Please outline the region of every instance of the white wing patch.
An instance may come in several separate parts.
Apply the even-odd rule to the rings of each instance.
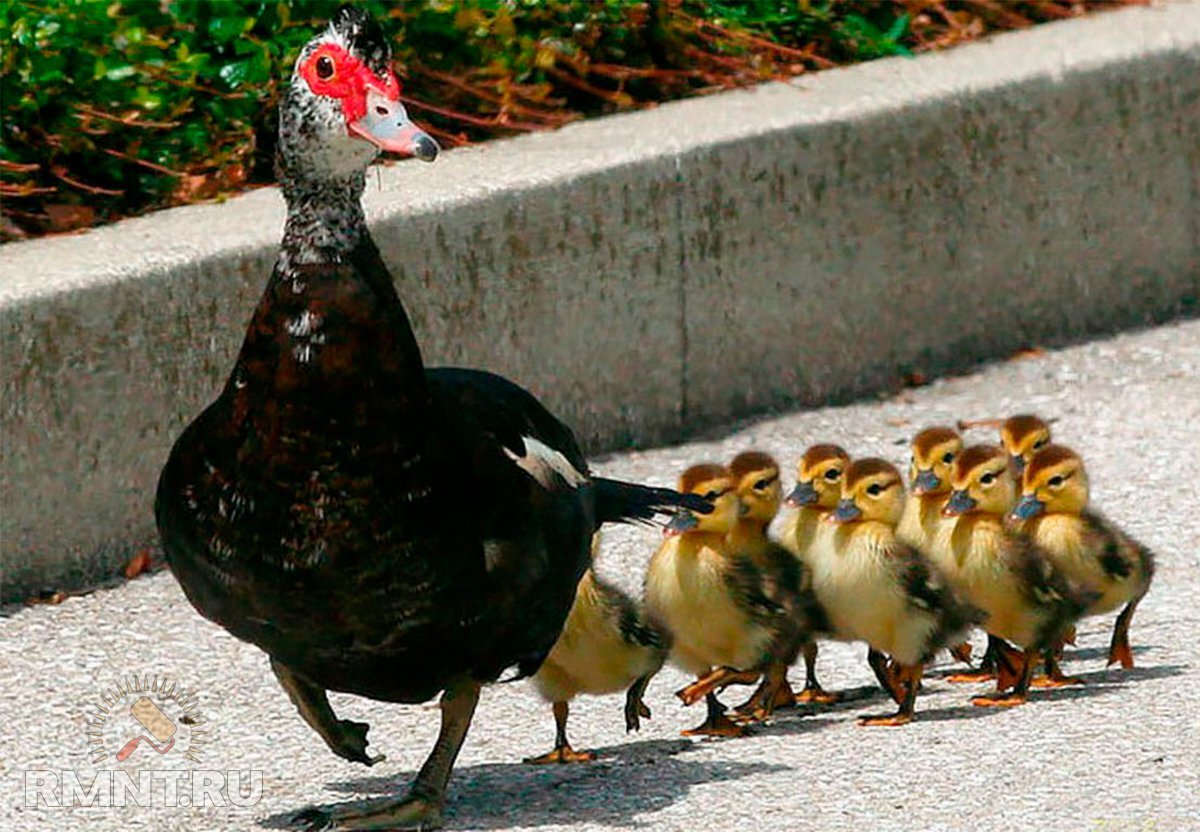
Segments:
[[[534,438],[526,436],[523,439],[525,454],[519,456],[505,446],[504,451],[514,462],[547,490],[559,490],[563,481],[571,488],[577,488],[587,481],[587,477],[576,469],[562,453]]]

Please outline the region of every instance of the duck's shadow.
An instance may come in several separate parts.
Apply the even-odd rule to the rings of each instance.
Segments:
[[[445,818],[449,826],[458,815],[468,819],[472,828],[487,829],[568,824],[585,818],[588,823],[619,827],[640,825],[639,816],[657,812],[685,798],[693,787],[710,783],[734,781],[787,768],[781,765],[756,762],[736,762],[688,758],[686,752],[698,746],[689,740],[653,740],[597,749],[599,758],[589,765],[533,766],[520,763],[492,763],[457,767],[450,786]],[[383,777],[368,777],[328,784],[329,789],[353,795],[378,794],[386,797],[349,803],[356,807],[370,807],[404,794],[415,774],[411,771]],[[294,810],[265,818],[259,824],[272,829],[305,829]]]

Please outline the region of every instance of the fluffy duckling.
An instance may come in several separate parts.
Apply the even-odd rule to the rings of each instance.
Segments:
[[[1013,467],[1018,484],[1026,466],[1037,452],[1051,442],[1051,432],[1048,423],[1038,416],[1031,414],[1020,414],[1008,418],[1000,426],[1001,444],[1009,456],[1010,462]]]
[[[676,694],[688,705],[704,697],[708,709],[706,721],[683,735],[740,736],[746,730],[728,717],[714,690],[734,682],[752,683],[763,673],[786,664],[809,634],[800,607],[798,563],[787,552],[758,564],[751,556],[735,554],[729,542],[740,512],[734,477],[727,467],[702,463],[686,469],[679,482],[681,492],[701,495],[715,507],[710,514],[679,513],[667,528],[667,537],[650,561],[645,584],[645,605],[648,617],[670,636],[672,661],[699,680]],[[785,682],[775,672],[768,674],[775,685]],[[772,687],[766,702],[775,700]]]
[[[1047,445],[1036,453],[1024,471],[1022,496],[1012,513],[1021,531],[1028,535],[1070,579],[1097,592],[1099,597],[1087,608],[1086,615],[1100,615],[1124,606],[1115,623],[1108,659],[1108,665],[1118,663],[1127,670],[1134,666],[1128,633],[1131,620],[1138,605],[1149,589],[1154,571],[1154,559],[1151,551],[1088,506],[1089,492],[1088,478],[1081,458],[1074,451],[1059,445]],[[1048,665],[1047,675],[1054,676],[1056,668]]]
[[[973,699],[977,706],[1007,707],[1025,704],[1038,656],[1059,643],[1065,633],[1094,600],[1094,595],[1072,583],[1033,541],[1005,524],[1005,518],[1015,502],[1016,488],[1006,451],[996,446],[978,445],[966,448],[957,458],[952,476],[953,492],[942,513],[957,519],[950,537],[956,568],[950,579],[965,600],[983,610],[987,617],[984,628],[992,636],[1022,646],[1024,653],[1004,651],[998,658],[996,694]]]
[[[634,600],[617,587],[595,576],[594,566],[586,571],[577,588],[576,596],[558,640],[533,678],[533,682],[540,695],[552,704],[557,729],[555,749],[545,755],[527,759],[528,763],[539,764],[587,762],[595,758],[595,753],[571,749],[566,730],[570,701],[580,693],[600,695],[626,690],[625,718],[627,731],[639,730],[641,717],[649,718],[650,712],[642,700],[646,686],[664,662],[667,652],[665,635],[645,619]],[[593,541],[593,564],[599,538],[597,534]]]
[[[786,504],[797,511],[789,515],[783,529],[782,542],[811,571],[816,560],[831,554],[835,528],[829,523],[822,522],[836,507],[841,495],[841,484],[851,459],[845,450],[834,444],[817,444],[808,448],[797,465],[797,484],[787,497]],[[795,697],[796,702],[833,703],[841,699],[839,694],[827,691],[821,685],[816,674],[817,642],[813,639],[804,648],[806,678],[803,691]]]
[[[839,525],[834,541],[836,556],[817,565],[813,585],[835,632],[868,642],[871,664],[900,706],[894,715],[863,717],[859,724],[874,726],[904,725],[914,719],[914,706],[925,663],[970,625],[982,620],[982,614],[959,601],[935,569],[916,550],[897,539],[896,530],[905,506],[905,491],[899,471],[885,460],[870,458],[853,462],[844,476],[840,502],[829,519]],[[891,669],[882,673],[879,668],[891,659]]]

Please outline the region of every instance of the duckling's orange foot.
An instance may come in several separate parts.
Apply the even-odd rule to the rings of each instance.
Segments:
[[[1128,670],[1134,668],[1134,659],[1131,647],[1128,641],[1121,643],[1114,643],[1110,648],[1107,666],[1119,663],[1123,669]]]
[[[595,753],[586,751],[576,751],[569,745],[564,745],[556,748],[547,754],[537,757],[526,758],[523,762],[533,765],[565,764],[590,762],[596,759]]]
[[[843,696],[839,693],[827,691],[818,685],[813,686],[806,686],[800,693],[795,696],[795,700],[796,704],[805,704],[809,703],[820,704],[833,704],[839,702]]]
[[[977,670],[963,673],[956,673],[946,677],[947,682],[959,684],[962,683],[980,683],[992,681],[995,677],[994,673],[984,670]]]
[[[726,715],[722,714],[718,716],[711,717],[695,728],[682,731],[680,735],[688,737],[696,736],[729,737],[734,738],[746,736],[748,732],[747,727],[736,723]]]
[[[968,642],[964,642],[950,647],[949,652],[954,659],[962,663],[970,665],[973,650],[972,645]]]
[[[1025,694],[1009,693],[1000,693],[989,695],[977,696],[972,699],[972,704],[977,707],[989,707],[1004,708],[1020,706],[1026,704],[1027,700]]]
[[[1086,684],[1083,679],[1076,677],[1070,677],[1060,674],[1053,674],[1049,675],[1039,676],[1033,678],[1030,683],[1031,687],[1046,689],[1050,689],[1076,685],[1082,685]]]
[[[914,715],[899,712],[894,714],[886,715],[860,717],[857,723],[861,726],[873,727],[876,726],[898,726],[905,725],[913,721]]]

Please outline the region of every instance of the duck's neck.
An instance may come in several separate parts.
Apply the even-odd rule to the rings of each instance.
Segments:
[[[365,172],[359,171],[340,178],[298,178],[281,174],[281,184],[288,209],[282,247],[292,264],[342,263],[349,257],[364,239],[369,237],[361,202],[365,181]]]

